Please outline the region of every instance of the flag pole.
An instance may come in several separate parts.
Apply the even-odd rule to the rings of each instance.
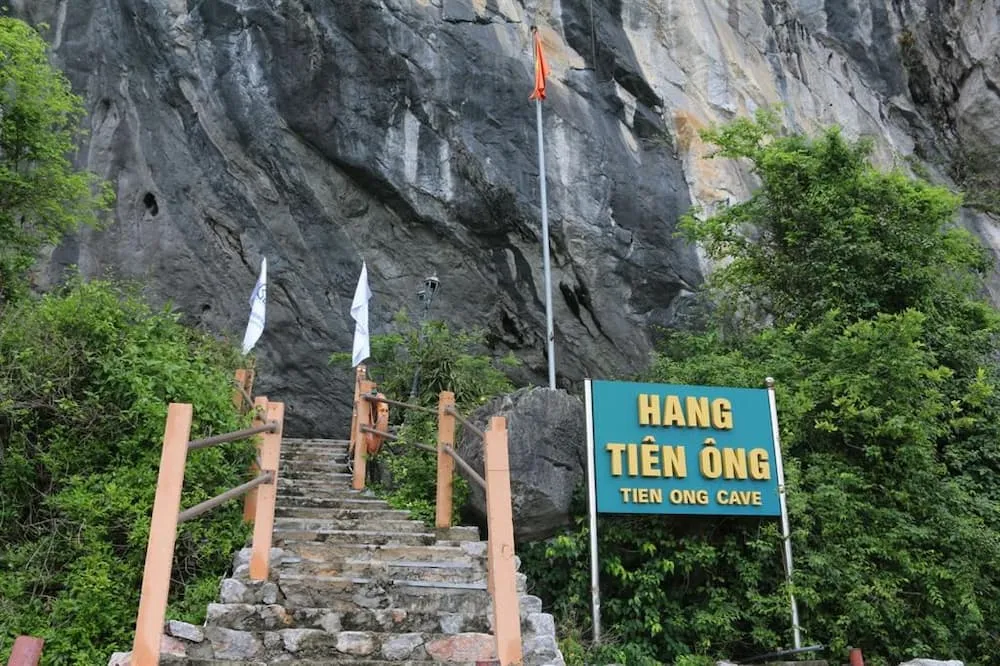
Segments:
[[[554,390],[556,386],[554,339],[554,329],[551,296],[551,279],[548,214],[547,209],[547,191],[542,114],[542,103],[544,93],[535,96],[539,172],[542,227],[543,264],[546,317],[546,331],[549,387]],[[538,66],[538,60],[541,56],[536,26],[532,26],[531,30],[535,39],[535,49],[536,69]]]

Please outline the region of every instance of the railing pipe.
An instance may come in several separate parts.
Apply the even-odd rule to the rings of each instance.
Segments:
[[[158,666],[162,633],[168,597],[181,494],[193,412],[193,405],[174,403],[169,406],[164,436],[144,568],[133,650],[132,666]]]
[[[360,397],[364,400],[371,402],[382,402],[394,406],[411,409],[418,411],[422,411],[426,413],[437,414],[438,410],[434,408],[428,407],[413,403],[409,403],[390,399],[380,396],[374,395],[370,393],[365,393]]]
[[[15,640],[7,666],[38,666],[43,652],[44,641],[42,638],[26,636],[19,636]]]
[[[465,471],[484,491],[486,488],[486,480],[473,468],[450,446],[443,447],[444,452],[448,454],[463,471]]]
[[[231,500],[239,497],[260,485],[271,481],[272,477],[271,472],[265,472],[248,482],[227,491],[215,497],[200,503],[181,512],[178,517],[179,524],[198,517]]]
[[[481,439],[485,439],[485,435],[484,431],[478,428],[464,417],[452,406],[448,408],[448,413],[456,418],[463,426],[479,436]]]
[[[361,426],[360,430],[364,433],[369,433],[373,434],[378,435],[392,441],[399,439],[398,436],[392,433],[383,431],[367,426]]]
[[[209,447],[224,443],[245,439],[257,434],[266,433],[273,433],[279,428],[278,424],[273,422],[269,422],[264,424],[240,430],[191,441],[187,446],[188,450],[195,450]]]

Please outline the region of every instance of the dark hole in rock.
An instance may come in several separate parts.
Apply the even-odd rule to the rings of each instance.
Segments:
[[[151,193],[147,192],[143,198],[143,202],[146,208],[154,218],[158,214],[159,210],[157,201],[155,196]]]

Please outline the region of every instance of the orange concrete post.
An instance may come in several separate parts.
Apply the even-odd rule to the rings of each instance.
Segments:
[[[280,402],[267,402],[265,421],[278,423],[278,430],[273,433],[266,433],[261,437],[259,448],[262,471],[271,472],[272,476],[271,482],[257,487],[258,490],[252,547],[249,569],[250,579],[256,581],[267,580],[269,572],[269,555],[272,542],[283,424],[284,404]]]
[[[364,434],[361,429],[363,426],[372,427],[371,403],[361,398],[361,394],[369,394],[375,391],[376,386],[374,382],[362,379],[359,383],[359,396],[355,403],[357,416],[353,436],[354,440],[353,461],[353,473],[352,488],[359,491],[365,489],[367,449]]]
[[[440,529],[451,527],[453,507],[453,481],[455,461],[445,450],[446,446],[454,447],[456,418],[446,410],[455,406],[455,396],[453,392],[443,391],[439,394],[438,425],[436,508],[436,527]]]
[[[144,569],[133,649],[132,666],[158,666],[162,633],[168,597],[179,510],[193,411],[191,404],[172,403],[169,407],[165,430]]]
[[[251,407],[247,404],[245,396],[252,396],[252,390],[256,372],[252,369],[238,369],[235,373],[235,383],[237,388],[234,390],[233,399],[234,406],[241,415]]]
[[[233,392],[233,402],[234,406],[238,412],[242,413],[244,398],[242,389],[245,389],[247,369],[236,369],[234,380],[236,387]]]
[[[497,648],[497,655],[501,666],[509,666],[523,663],[519,602],[516,586],[516,573],[508,449],[508,438],[505,417],[493,416],[485,434],[484,459],[488,532],[488,549],[490,588],[494,605],[494,626]]]
[[[252,522],[256,519],[258,493],[259,487],[249,490],[244,497],[244,503],[243,520],[248,523]],[[253,426],[264,425],[266,420],[265,415],[268,408],[268,402],[266,397],[259,397],[254,400],[254,413]],[[251,477],[256,477],[260,472],[260,468],[255,459],[250,466]],[[260,460],[261,454],[262,440],[258,437],[256,445],[256,457]]]
[[[849,648],[849,662],[850,666],[864,666],[864,662],[861,648]]]
[[[356,367],[355,378],[354,397],[350,435],[350,441],[348,455],[353,458],[356,441],[356,435],[359,399],[361,391],[361,383],[366,377],[366,365],[360,364]]]
[[[42,638],[25,636],[19,636],[14,642],[9,661],[7,666],[36,666],[39,664],[43,650],[44,641]]]

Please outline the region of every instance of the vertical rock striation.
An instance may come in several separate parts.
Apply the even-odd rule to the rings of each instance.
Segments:
[[[56,59],[88,102],[90,131],[77,160],[113,181],[118,194],[113,226],[68,241],[54,252],[39,280],[54,281],[71,262],[90,275],[110,270],[146,281],[155,300],[171,299],[197,323],[239,338],[259,258],[266,253],[271,269],[268,325],[259,347],[262,392],[285,396],[293,431],[311,433],[331,412],[346,421],[350,391],[347,372],[326,365],[329,353],[350,349],[349,303],[362,258],[367,259],[374,291],[372,329],[387,330],[396,311],[413,305],[422,278],[435,272],[443,282],[433,312],[456,325],[484,328],[495,352],[515,351],[524,362],[520,381],[545,377],[544,325],[534,111],[527,99],[531,82],[530,24],[538,23],[553,73],[545,113],[559,384],[570,387],[583,377],[635,371],[645,364],[657,327],[683,326],[706,268],[697,251],[672,236],[678,217],[694,203],[706,209],[747,196],[752,180],[736,166],[708,161],[697,129],[778,102],[786,123],[802,130],[839,122],[851,135],[872,134],[886,163],[913,153],[932,165],[964,140],[1000,146],[998,0],[950,4],[936,0],[348,0],[8,0],[15,15],[47,24]],[[995,220],[970,213],[970,225],[992,238]]]

